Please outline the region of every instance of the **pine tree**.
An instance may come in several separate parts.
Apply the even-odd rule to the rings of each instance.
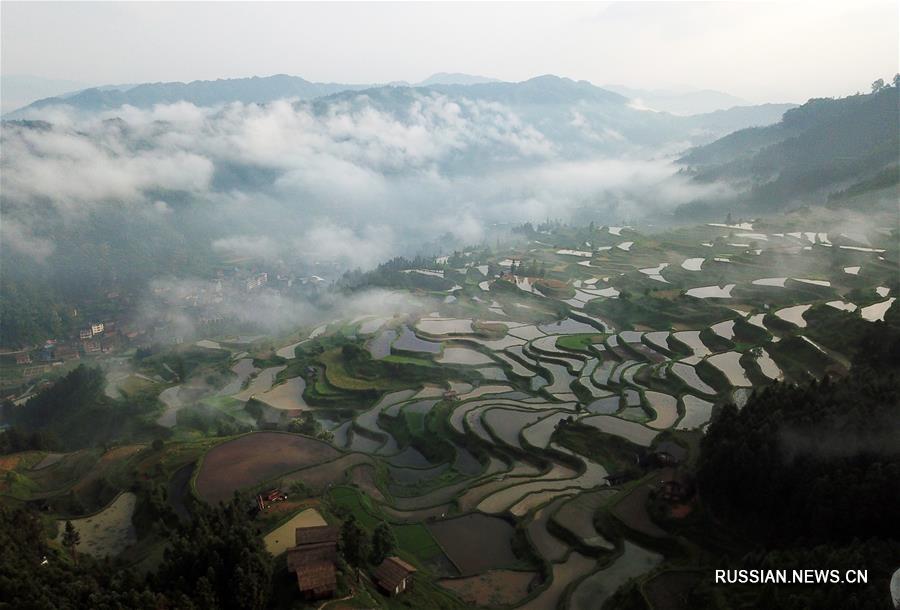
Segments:
[[[67,520],[65,526],[64,535],[63,533],[62,542],[63,546],[69,550],[73,559],[77,564],[76,546],[80,543],[80,533],[76,530],[71,521]]]
[[[365,531],[360,528],[355,518],[351,515],[349,519],[343,523],[341,530],[340,543],[340,547],[342,555],[349,565],[355,569],[357,580],[359,580],[359,570],[363,565],[369,553],[369,541]]]
[[[396,548],[397,544],[392,529],[385,523],[383,522],[378,525],[374,531],[372,539],[372,551],[370,559],[371,563],[377,565],[384,561],[384,559],[392,554]]]

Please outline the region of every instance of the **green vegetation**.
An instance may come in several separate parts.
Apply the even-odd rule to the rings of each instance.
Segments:
[[[62,553],[48,544],[39,517],[24,509],[10,510],[0,505],[0,592],[5,603],[15,607],[45,608],[90,607],[156,608],[163,606],[186,608],[264,608],[268,599],[271,574],[271,561],[239,501],[217,508],[198,508],[191,523],[180,527],[172,533],[171,541],[159,570],[144,578],[118,564],[98,561],[85,554],[68,553]],[[64,546],[73,551],[77,550],[78,532],[64,536]]]
[[[133,399],[118,401],[109,398],[104,394],[105,378],[100,369],[81,365],[30,400],[21,408],[7,406],[6,411],[7,420],[22,434],[43,434],[43,444],[68,449],[73,449],[130,438],[145,438],[151,433],[152,427],[145,418],[156,410],[156,405],[145,400]]]

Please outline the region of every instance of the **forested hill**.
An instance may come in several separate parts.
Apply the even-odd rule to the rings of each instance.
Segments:
[[[900,399],[900,314],[893,312],[858,337],[848,337],[856,352],[850,374],[838,380],[827,379],[802,386],[779,383],[753,395],[741,411],[728,404],[713,422],[702,442],[696,481],[705,507],[747,550],[722,559],[723,567],[786,569],[813,565],[831,568],[868,570],[869,584],[859,587],[799,587],[786,594],[775,586],[724,587],[705,583],[692,593],[691,607],[840,608],[878,608],[887,603],[888,584],[900,549],[900,526],[895,513],[900,501]]]
[[[897,184],[897,152],[900,146],[900,90],[896,84],[878,89],[870,94],[852,96],[840,99],[814,99],[799,107],[786,112],[778,124],[740,130],[709,144],[692,149],[680,159],[697,181],[710,182],[719,180],[731,182],[738,186],[758,208],[771,207],[807,194],[832,192],[866,182],[888,170],[888,180],[880,179],[874,182],[881,187]]]

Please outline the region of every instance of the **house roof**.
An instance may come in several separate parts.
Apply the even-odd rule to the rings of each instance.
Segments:
[[[335,526],[329,526],[312,526],[295,529],[295,542],[297,546],[309,544],[316,544],[326,542],[331,542],[336,543],[338,539],[338,528]]]
[[[322,561],[304,566],[296,571],[297,580],[298,586],[301,591],[312,591],[317,594],[333,591],[336,587],[336,581],[335,568],[333,563],[328,561]]]
[[[410,575],[416,572],[416,568],[396,556],[392,556],[385,559],[373,572],[373,576],[380,586],[388,590],[393,590]]]
[[[287,550],[287,565],[289,571],[294,571],[302,566],[312,564],[330,558],[332,559],[336,557],[337,550],[336,543],[332,542],[324,542],[322,543],[311,544],[292,548]]]

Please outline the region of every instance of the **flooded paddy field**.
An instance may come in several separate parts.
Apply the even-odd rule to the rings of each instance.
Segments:
[[[568,587],[592,571],[596,563],[595,559],[583,555],[573,550],[564,562],[553,564],[552,569],[552,580],[549,586],[536,597],[519,608],[526,610],[555,610],[559,607],[559,603]]]
[[[512,547],[512,540],[514,532],[513,526],[506,520],[477,513],[472,513],[464,516],[430,523],[426,526],[432,535],[438,542],[450,560],[463,576],[481,573],[492,569],[510,566],[516,563],[517,559]]]
[[[662,556],[642,548],[626,540],[624,544],[623,554],[615,559],[611,566],[604,568],[580,582],[573,592],[570,601],[570,607],[574,610],[590,610],[599,607],[614,594],[617,589],[628,580],[651,571],[663,560]]]

